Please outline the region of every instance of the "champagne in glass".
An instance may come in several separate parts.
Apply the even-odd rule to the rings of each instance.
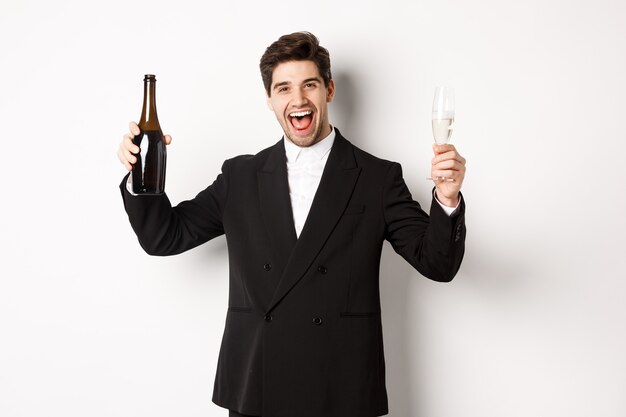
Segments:
[[[447,87],[436,87],[432,109],[432,129],[435,142],[440,145],[449,143],[449,142],[454,126],[455,107],[454,92],[453,88]],[[453,179],[448,179],[444,177],[436,177],[435,180],[453,181]],[[427,178],[431,180],[434,178]]]
[[[450,115],[446,117],[441,119],[435,118],[432,119],[432,127],[434,139],[437,144],[446,144],[448,143],[452,133],[454,120],[454,115]]]

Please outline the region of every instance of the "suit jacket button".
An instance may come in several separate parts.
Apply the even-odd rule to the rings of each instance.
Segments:
[[[272,320],[272,316],[270,315],[265,315],[264,320],[267,322],[271,322]]]
[[[328,272],[327,268],[321,265],[317,267],[317,269],[319,273],[324,274],[326,274]]]
[[[316,317],[313,319],[313,323],[317,325],[321,325],[323,321],[322,318],[318,317]]]
[[[272,267],[271,264],[267,263],[263,266],[263,267],[265,271],[270,271]]]

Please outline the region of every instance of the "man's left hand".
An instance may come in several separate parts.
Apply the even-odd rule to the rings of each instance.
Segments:
[[[432,160],[431,175],[436,186],[436,195],[438,200],[443,204],[449,207],[456,207],[458,203],[459,194],[464,178],[466,170],[466,160],[459,154],[454,146],[450,144],[442,145],[433,144],[433,150],[435,155]]]

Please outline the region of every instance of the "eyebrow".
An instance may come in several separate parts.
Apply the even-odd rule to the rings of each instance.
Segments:
[[[316,82],[321,83],[321,79],[318,77],[311,77],[302,81],[302,85],[310,82]],[[278,88],[284,86],[289,85],[292,83],[289,81],[285,81],[277,83],[272,87],[272,90],[276,90]]]
[[[312,77],[307,79],[306,79],[301,83],[305,84],[314,81],[320,83],[321,81],[321,79],[317,77]]]
[[[280,87],[285,86],[291,84],[291,83],[287,81],[283,81],[275,84],[272,89],[275,90]]]

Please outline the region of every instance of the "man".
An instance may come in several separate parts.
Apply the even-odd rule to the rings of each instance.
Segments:
[[[329,123],[327,105],[335,95],[328,52],[310,32],[285,35],[268,47],[260,63],[268,104],[284,131],[284,139],[253,156],[239,156],[225,161],[215,182],[192,199],[172,207],[167,196],[131,196],[125,179],[121,185],[124,204],[132,226],[147,254],[173,256],[225,233],[227,239],[230,269],[229,304],[214,388],[213,402],[230,410],[230,416],[297,417],[370,417],[388,414],[379,293],[379,266],[383,240],[388,240],[395,250],[422,274],[436,281],[452,280],[463,258],[465,233],[463,202],[460,193],[465,171],[465,162],[452,145],[434,146],[432,178],[446,177],[448,181],[437,181],[429,217],[411,197],[398,164],[376,158],[352,145]],[[117,155],[130,171],[138,150],[131,138],[140,131],[131,122],[131,134],[125,136]]]

